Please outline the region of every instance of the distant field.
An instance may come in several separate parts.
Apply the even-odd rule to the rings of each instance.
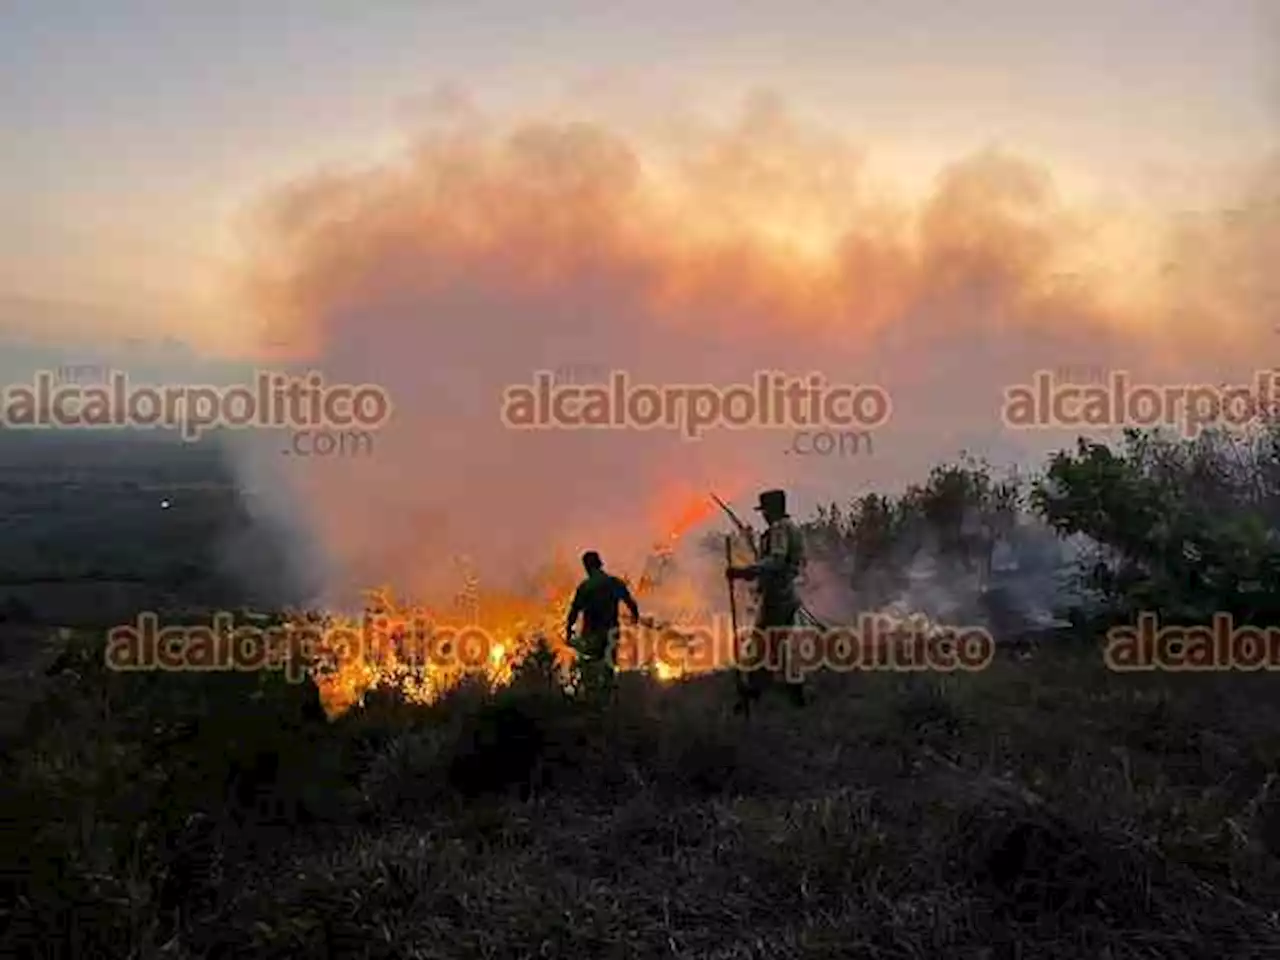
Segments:
[[[226,546],[233,538],[253,535],[253,523],[244,510],[223,452],[214,441],[186,445],[163,436],[141,433],[7,432],[0,432],[0,615],[7,622],[100,626],[130,618],[142,609],[169,610],[220,606],[242,602],[250,591],[227,574]]]

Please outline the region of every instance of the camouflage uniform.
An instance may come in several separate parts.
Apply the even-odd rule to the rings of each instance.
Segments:
[[[772,679],[775,666],[785,675],[785,659],[789,652],[787,639],[783,631],[794,627],[801,604],[795,586],[795,580],[803,568],[805,560],[803,537],[798,527],[786,513],[785,496],[782,491],[766,491],[760,498],[762,509],[769,505],[774,507],[775,516],[764,534],[759,559],[745,571],[749,578],[756,579],[759,599],[755,624],[758,643],[762,638],[766,645],[762,666],[745,672],[743,691],[749,700],[758,700]],[[787,681],[788,692],[795,703],[804,703],[803,681]]]

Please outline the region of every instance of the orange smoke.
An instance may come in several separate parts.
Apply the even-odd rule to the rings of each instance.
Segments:
[[[863,152],[836,135],[808,129],[768,99],[751,103],[739,121],[659,142],[630,137],[611,124],[534,122],[503,128],[465,114],[427,130],[397,162],[367,172],[310,177],[282,187],[259,210],[250,294],[271,342],[313,359],[331,380],[383,385],[396,403],[393,424],[378,433],[373,455],[345,460],[283,460],[276,445],[244,450],[244,475],[260,485],[287,490],[315,541],[299,558],[314,566],[335,598],[386,582],[412,597],[442,597],[457,589],[456,555],[470,554],[484,582],[519,589],[546,559],[596,547],[620,570],[637,569],[655,537],[683,534],[711,515],[706,493],[731,476],[740,482],[727,498],[774,486],[790,488],[799,514],[815,497],[845,499],[868,487],[905,482],[961,448],[1017,457],[1042,438],[1009,434],[1000,423],[1001,390],[1044,366],[1108,364],[1155,376],[1206,363],[1241,367],[1258,354],[1257,289],[1227,282],[1230,264],[1200,255],[1193,277],[1170,274],[1164,261],[1198,245],[1224,250],[1208,228],[1169,233],[1162,225],[1074,209],[1056,195],[1051,170],[1008,154],[979,153],[941,172],[930,195],[908,202],[885,195],[868,174]],[[894,398],[893,420],[876,437],[875,454],[855,461],[794,455],[785,434],[768,430],[722,430],[694,443],[662,431],[508,431],[499,420],[503,386],[531,382],[535,369],[627,369],[638,382],[724,385],[748,382],[757,370],[820,371],[833,381],[883,385]],[[1255,216],[1240,244],[1255,256],[1279,236],[1274,212]],[[1273,273],[1260,257],[1247,282],[1261,286]],[[1203,312],[1177,319],[1168,306],[1185,300]],[[1221,345],[1212,331],[1230,328],[1240,339]]]

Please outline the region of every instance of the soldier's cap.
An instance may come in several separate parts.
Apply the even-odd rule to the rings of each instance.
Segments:
[[[759,503],[754,509],[759,512],[763,512],[767,510],[775,509],[785,512],[786,508],[786,494],[784,490],[778,489],[765,490],[759,494]]]

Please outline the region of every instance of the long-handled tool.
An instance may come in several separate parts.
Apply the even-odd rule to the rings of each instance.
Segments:
[[[731,627],[731,634],[736,688],[740,707],[743,714],[749,717],[750,707],[750,698],[747,683],[738,665],[740,657],[735,582],[730,578],[728,584]],[[725,535],[725,555],[726,569],[733,567],[732,540],[731,535]]]
[[[760,548],[757,542],[754,531],[750,526],[740,519],[728,504],[712,492],[711,497],[724,512],[746,541],[756,559],[760,559]],[[799,605],[797,617],[820,630],[827,630],[828,626],[812,613],[803,603]]]

